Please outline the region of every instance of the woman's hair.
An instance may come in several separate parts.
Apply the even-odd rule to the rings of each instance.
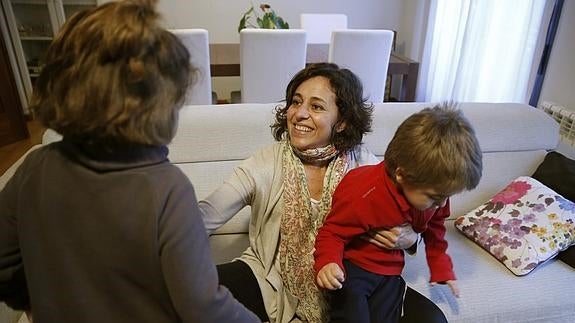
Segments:
[[[394,179],[396,169],[400,167],[404,180],[410,185],[423,188],[432,188],[447,192],[458,192],[465,189],[469,190],[476,187],[482,175],[482,153],[473,128],[460,110],[456,109],[454,103],[445,103],[423,110],[412,115],[402,122],[388,146],[384,156],[387,173]]]
[[[179,109],[182,105],[188,87],[193,81],[193,69],[189,62],[189,53],[177,38],[159,25],[159,15],[155,10],[156,0],[126,0],[108,3],[77,13],[68,20],[47,51],[46,64],[36,82],[31,102],[31,108],[41,123],[66,137],[103,141],[115,143],[127,143],[153,145],[164,145],[170,142],[176,131]]]
[[[339,68],[336,64],[330,63],[318,63],[311,64],[297,73],[292,79],[288,85],[286,91],[286,105],[276,107],[276,118],[274,124],[271,126],[273,135],[276,141],[282,140],[287,133],[287,111],[291,105],[297,89],[303,82],[314,77],[324,77],[328,79],[332,90],[336,97],[336,103],[340,116],[340,118],[332,129],[331,143],[341,152],[347,151],[353,148],[362,142],[363,135],[371,130],[371,126],[373,105],[367,103],[367,99],[363,98],[363,87],[360,80],[354,73],[347,69]],[[344,130],[340,132],[333,130],[344,121],[346,125]]]

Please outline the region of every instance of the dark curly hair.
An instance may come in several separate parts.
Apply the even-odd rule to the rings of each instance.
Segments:
[[[311,64],[297,73],[292,79],[288,85],[286,90],[285,105],[277,106],[275,110],[275,122],[271,127],[274,138],[278,141],[282,140],[287,134],[287,111],[291,105],[297,88],[305,81],[314,77],[322,76],[328,79],[331,86],[331,90],[336,94],[336,103],[340,115],[340,119],[336,123],[332,129],[331,143],[341,152],[349,151],[362,142],[364,134],[371,131],[373,104],[367,103],[367,99],[363,97],[363,87],[361,82],[357,76],[348,69],[342,68],[335,64],[331,63],[318,63]],[[343,122],[347,123],[345,128],[342,132],[332,131]]]

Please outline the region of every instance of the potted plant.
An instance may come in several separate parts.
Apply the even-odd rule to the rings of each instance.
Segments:
[[[289,24],[281,17],[277,15],[270,5],[266,4],[260,4],[259,8],[262,12],[264,14],[260,16],[254,9],[253,3],[248,10],[243,15],[239,23],[238,28],[238,32],[245,28],[252,28],[275,29],[289,29]],[[256,24],[251,20],[255,18]]]

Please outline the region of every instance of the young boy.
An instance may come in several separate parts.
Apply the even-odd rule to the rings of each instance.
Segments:
[[[398,128],[386,151],[384,161],[376,165],[360,167],[349,172],[337,187],[333,197],[332,208],[318,234],[316,240],[315,260],[316,280],[320,287],[332,290],[331,322],[397,322],[401,316],[405,287],[405,283],[400,275],[404,265],[404,255],[402,250],[384,250],[357,237],[374,228],[385,227],[389,228],[404,224],[410,224],[416,232],[420,232],[425,243],[427,260],[431,274],[430,283],[447,283],[455,296],[459,296],[451,261],[446,252],[446,246],[444,220],[449,217],[449,197],[459,192],[475,188],[481,178],[482,168],[482,154],[472,127],[461,111],[445,104],[422,110],[407,118]]]
[[[208,241],[192,185],[184,174],[169,162],[167,145],[175,135],[179,111],[192,76],[189,53],[173,34],[161,27],[154,0],[127,0],[119,2],[109,2],[72,16],[48,49],[45,66],[37,81],[31,106],[41,123],[63,135],[63,140],[32,151],[0,193],[0,301],[16,309],[31,310],[36,322],[259,322],[258,318],[233,298],[229,291],[218,284],[217,272],[210,255]]]

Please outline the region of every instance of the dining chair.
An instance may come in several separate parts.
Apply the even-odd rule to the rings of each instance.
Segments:
[[[293,76],[299,71],[305,67],[306,59],[306,34],[304,30],[298,29],[252,29],[241,29],[240,36],[240,69],[241,89],[240,98],[242,103],[261,103],[278,102],[284,100],[286,87]]]
[[[187,49],[190,54],[190,62],[193,67],[197,69],[195,82],[191,84],[186,94],[185,105],[217,104],[217,95],[212,90],[212,84],[210,68],[209,41],[208,31],[204,29],[172,29],[171,32],[178,37]]]
[[[302,13],[300,16],[300,28],[305,30],[307,34],[307,39],[308,43],[312,43],[329,44],[331,39],[331,31],[338,29],[347,29],[347,15],[343,14],[321,13]]]
[[[337,64],[341,67],[349,69],[357,75],[362,82],[364,90],[364,95],[368,97],[368,100],[374,103],[378,103],[383,102],[387,73],[392,47],[394,32],[389,30],[359,29],[349,29],[345,30],[333,30],[329,47],[328,61]]]

